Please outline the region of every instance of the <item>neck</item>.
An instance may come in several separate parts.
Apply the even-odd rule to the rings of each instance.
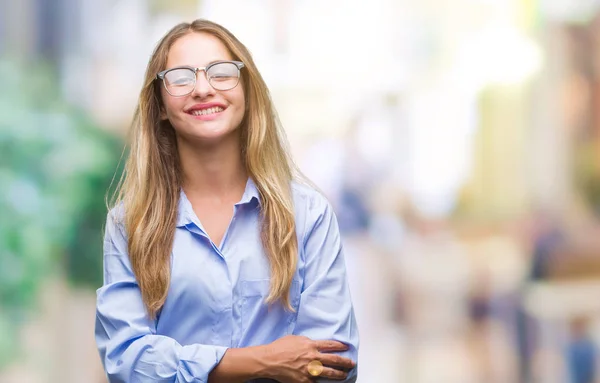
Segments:
[[[183,188],[188,197],[216,199],[222,200],[229,199],[235,200],[240,198],[244,191],[248,176],[241,155],[241,147],[239,135],[234,136],[221,142],[217,145],[200,145],[178,138],[179,155],[183,179]]]

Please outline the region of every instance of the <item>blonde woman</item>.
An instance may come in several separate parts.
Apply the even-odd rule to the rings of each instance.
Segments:
[[[356,382],[358,337],[336,217],[325,197],[297,181],[267,88],[245,46],[223,27],[203,19],[175,26],[158,44],[148,66],[133,123],[129,155],[115,203],[108,216],[104,245],[104,283],[97,293],[96,341],[109,382],[239,382],[268,380],[288,383],[336,380]]]

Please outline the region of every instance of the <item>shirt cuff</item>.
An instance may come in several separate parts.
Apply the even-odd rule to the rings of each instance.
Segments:
[[[178,378],[177,382],[188,383],[204,383],[208,382],[208,377],[210,373],[220,362],[228,348],[229,347],[218,346],[196,345],[183,346],[179,358]]]

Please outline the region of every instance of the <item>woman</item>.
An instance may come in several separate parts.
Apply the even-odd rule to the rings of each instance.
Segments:
[[[104,246],[104,285],[97,292],[96,342],[110,382],[243,382],[255,379],[270,379],[281,382],[310,382],[316,379],[355,381],[358,338],[336,218],[328,202],[316,191],[293,180],[293,170],[266,86],[246,48],[227,29],[206,20],[177,25],[160,41],[149,63],[133,123],[130,154],[115,205],[108,216]]]

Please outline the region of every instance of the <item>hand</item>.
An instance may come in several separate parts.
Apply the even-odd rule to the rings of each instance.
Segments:
[[[343,380],[348,376],[346,371],[351,369],[356,365],[352,360],[329,352],[345,351],[349,348],[343,343],[331,340],[312,340],[306,337],[290,335],[279,339],[264,347],[265,354],[266,372],[267,376],[283,383],[310,383],[315,381],[308,371],[308,364],[315,359],[323,363],[323,370],[319,377],[337,380]]]

